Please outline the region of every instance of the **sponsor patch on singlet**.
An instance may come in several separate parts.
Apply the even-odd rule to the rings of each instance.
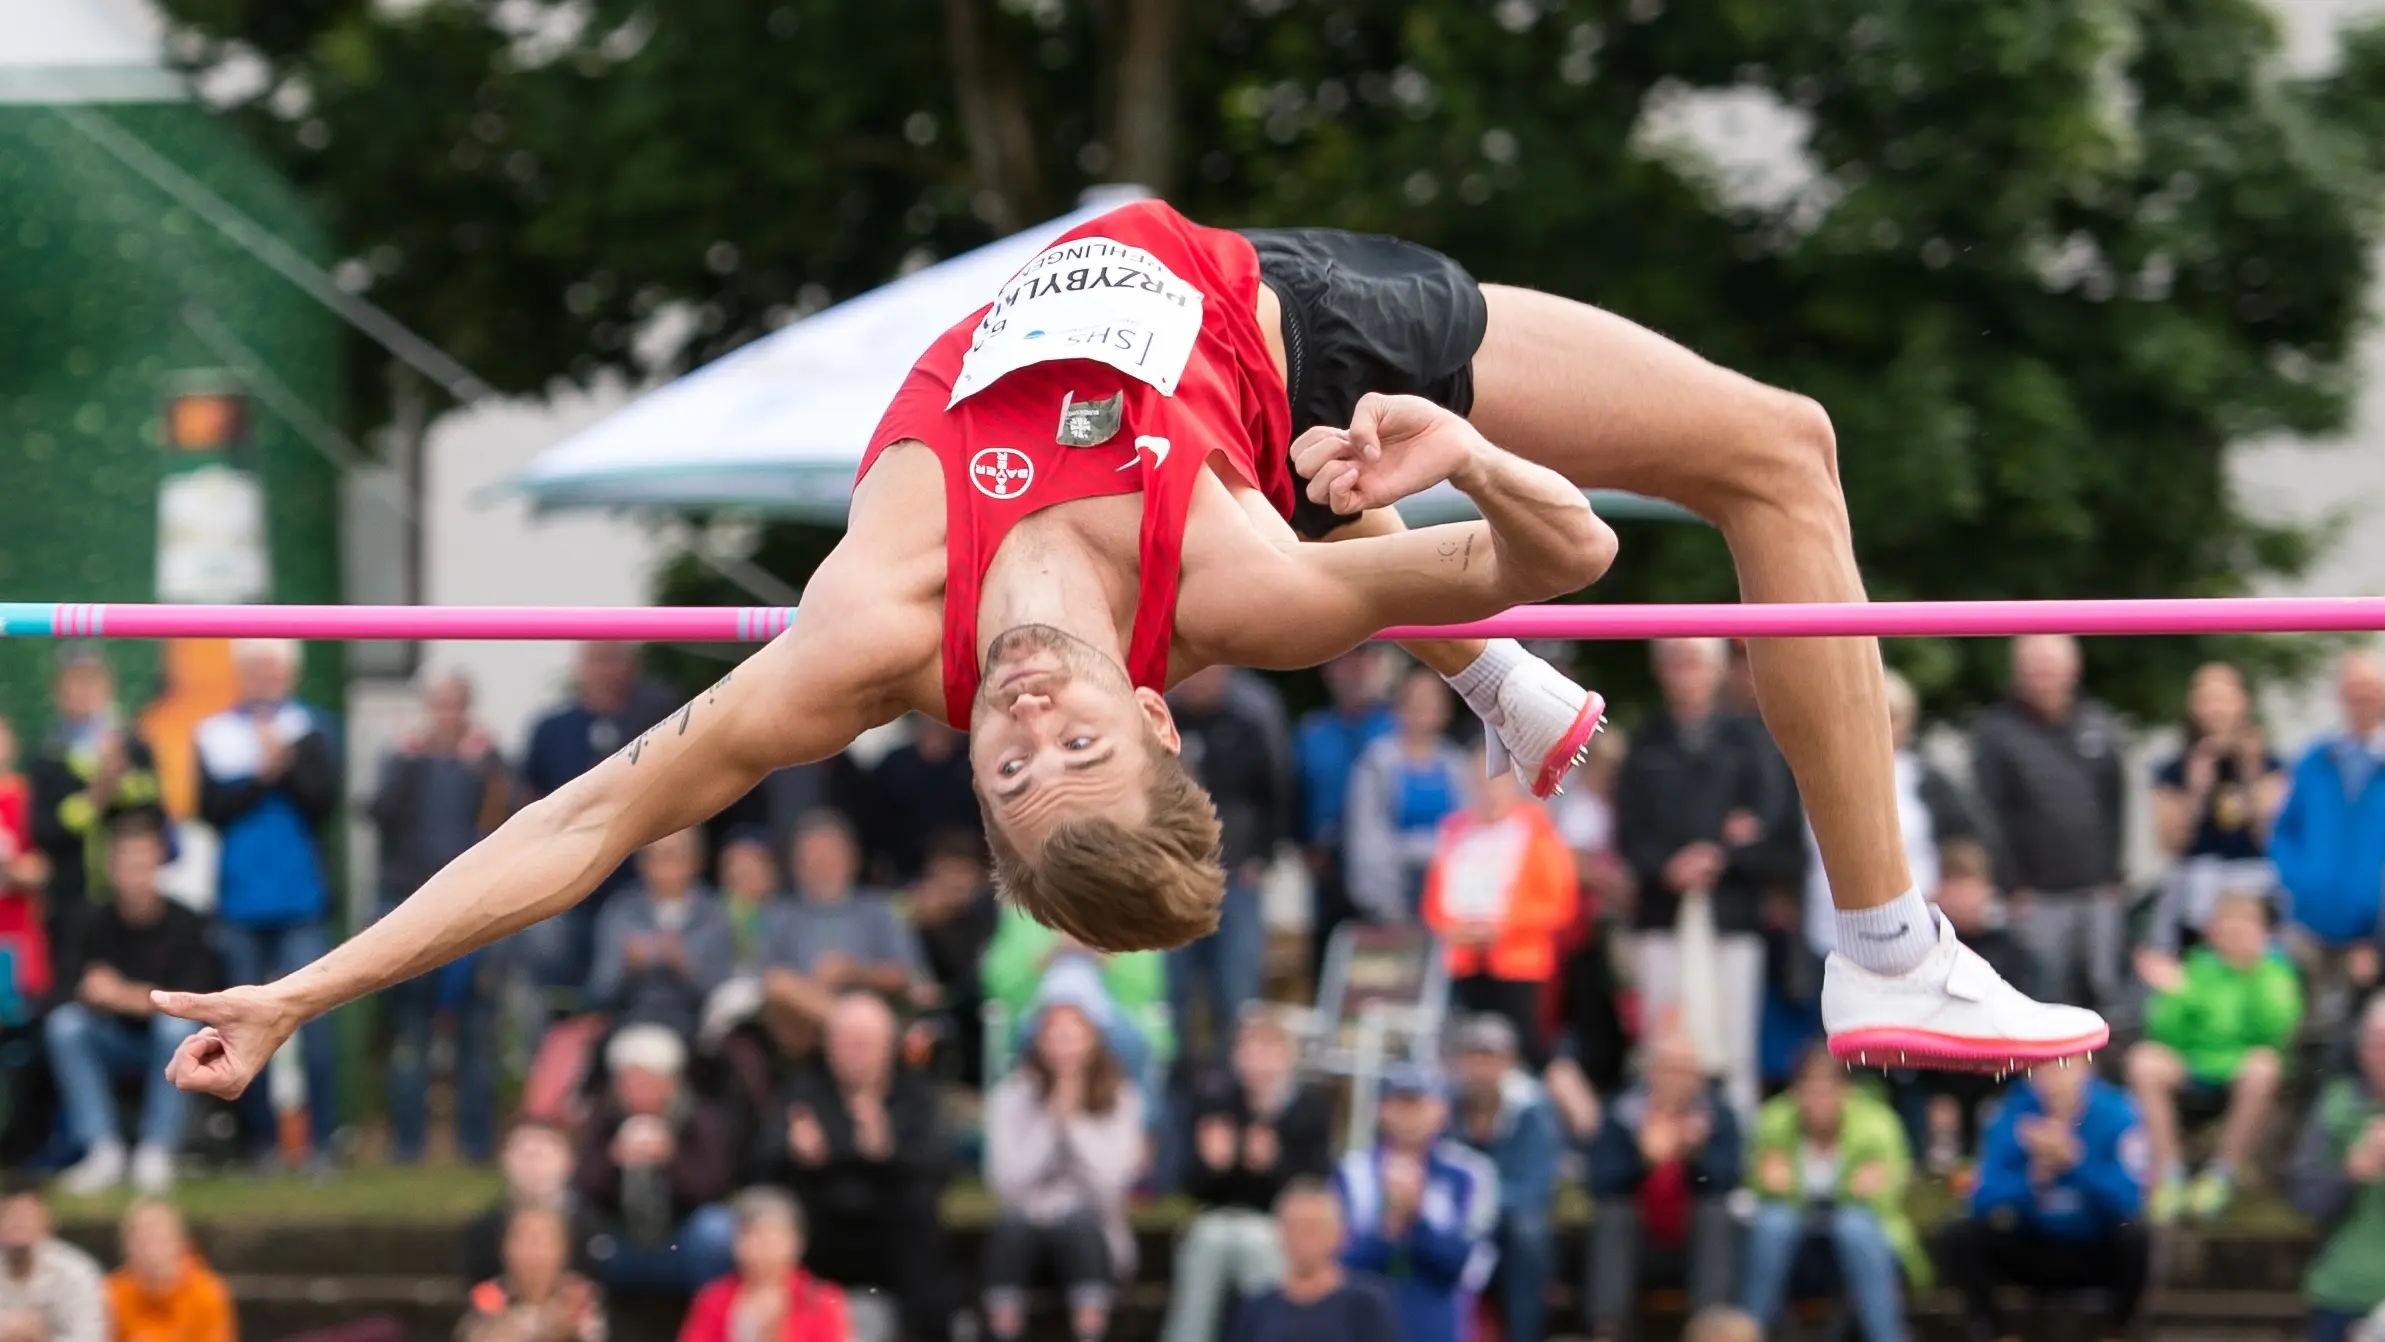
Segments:
[[[1057,243],[1037,255],[1007,283],[977,327],[954,383],[948,409],[1010,372],[1037,363],[1066,359],[1096,359],[1172,396],[1201,330],[1204,296],[1147,250],[1095,235]]]

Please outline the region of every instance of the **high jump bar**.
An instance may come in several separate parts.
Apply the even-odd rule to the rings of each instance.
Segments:
[[[2364,632],[2385,631],[2385,597],[2236,597],[2223,598],[2088,600],[2012,600],[1781,604],[1551,605],[1520,607],[1487,620],[1448,628],[1398,627],[1380,632],[1379,639],[1501,637],[1536,639],[1629,640],[1670,637],[1996,637],[2032,633],[2111,635]],[[286,638],[317,640],[397,640],[628,641],[760,643],[786,630],[796,614],[794,607],[514,607],[0,603],[0,637],[69,639]]]

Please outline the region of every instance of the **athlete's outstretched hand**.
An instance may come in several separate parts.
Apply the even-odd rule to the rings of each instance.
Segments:
[[[167,1066],[167,1078],[180,1089],[231,1099],[241,1094],[301,1022],[270,986],[242,986],[211,994],[153,991],[153,1005],[165,1014],[201,1023],[205,1027],[182,1042]]]
[[[1469,463],[1483,439],[1464,419],[1437,404],[1416,396],[1368,394],[1359,401],[1348,429],[1319,426],[1303,434],[1292,447],[1291,458],[1296,472],[1306,479],[1306,497],[1344,515],[1397,503],[1451,477]]]

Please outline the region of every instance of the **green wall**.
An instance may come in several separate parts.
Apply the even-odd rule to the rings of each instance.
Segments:
[[[0,601],[147,601],[154,597],[157,489],[169,461],[159,438],[164,386],[178,374],[231,368],[184,320],[190,305],[201,305],[282,384],[335,424],[341,328],[331,315],[45,106],[0,105]],[[336,470],[252,393],[247,464],[265,489],[274,602],[335,602],[340,595]],[[323,263],[328,245],[304,201],[230,128],[189,103],[125,103],[83,109],[110,119],[297,250]],[[0,710],[30,739],[44,724],[50,645],[39,641],[0,641]],[[155,691],[156,646],[122,643],[110,645],[133,710]],[[336,644],[309,648],[305,693],[337,713],[344,679]]]

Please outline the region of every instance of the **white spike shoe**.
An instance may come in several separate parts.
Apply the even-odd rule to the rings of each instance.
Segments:
[[[1588,753],[1589,745],[1603,723],[1604,698],[1577,685],[1541,658],[1530,656],[1515,666],[1497,688],[1500,718],[1486,741],[1487,766],[1493,774],[1510,767],[1535,797],[1547,798],[1561,791],[1565,777]]]
[[[1838,952],[1827,959],[1821,1009],[1832,1056],[1855,1065],[1977,1072],[1999,1076],[2090,1054],[2109,1043],[2109,1027],[2098,1014],[2081,1008],[2037,1002],[2015,989],[1974,952],[1962,945],[1945,919],[1940,916],[1938,944],[1920,966],[1902,975],[1883,975],[1862,968]]]

